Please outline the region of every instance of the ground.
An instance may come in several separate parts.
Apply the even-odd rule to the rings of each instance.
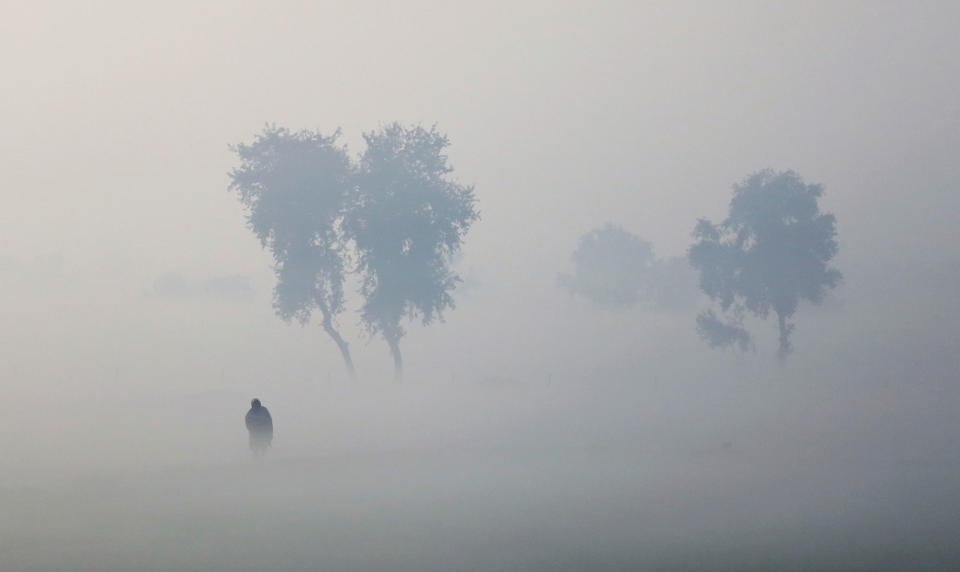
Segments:
[[[960,561],[955,532],[960,529],[960,463],[895,463],[801,459],[778,462],[728,443],[700,451],[647,453],[620,449],[586,448],[371,451],[299,457],[282,456],[227,465],[194,465],[111,478],[102,476],[39,487],[11,486],[0,489],[2,568],[13,571],[230,570],[679,570],[858,570],[946,569]]]

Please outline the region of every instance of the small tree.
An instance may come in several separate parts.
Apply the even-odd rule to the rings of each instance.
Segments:
[[[420,317],[425,325],[442,316],[443,311],[454,306],[452,292],[460,278],[450,269],[450,257],[459,250],[463,236],[478,217],[472,187],[461,186],[448,178],[452,170],[443,151],[449,144],[447,137],[433,128],[405,127],[395,123],[376,131],[363,134],[367,147],[361,158],[354,203],[345,220],[345,228],[356,244],[360,272],[363,278],[361,292],[364,298],[361,319],[371,334],[381,334],[391,350],[397,379],[402,375],[402,358],[399,343],[405,332],[401,322],[404,317]]]
[[[269,126],[249,144],[240,144],[230,148],[240,156],[241,165],[230,173],[230,189],[237,192],[247,209],[248,223],[264,247],[269,248],[274,258],[277,281],[274,291],[274,310],[285,322],[295,318],[302,324],[308,323],[315,309],[322,315],[322,327],[339,348],[349,375],[356,376],[348,345],[333,325],[334,318],[344,310],[344,261],[343,238],[339,229],[353,183],[353,167],[344,147],[337,145],[338,131],[331,136],[312,131],[292,132],[284,128]]]
[[[818,201],[824,191],[820,185],[806,185],[794,171],[776,173],[766,170],[754,174],[735,186],[727,218],[718,225],[701,218],[692,233],[696,241],[689,250],[690,263],[700,272],[700,287],[729,317],[725,324],[713,311],[704,312],[698,319],[698,331],[714,346],[737,344],[744,349],[750,346],[749,335],[742,326],[742,318],[747,311],[764,319],[772,309],[777,316],[779,331],[779,356],[783,360],[792,348],[789,337],[795,327],[787,321],[794,316],[801,298],[819,304],[828,289],[834,288],[841,280],[841,272],[827,265],[837,252],[835,216],[819,212]]]

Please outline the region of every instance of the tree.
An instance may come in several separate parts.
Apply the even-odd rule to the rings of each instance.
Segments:
[[[284,128],[269,126],[249,144],[239,144],[230,148],[239,155],[242,164],[230,173],[230,189],[237,192],[246,208],[248,223],[265,248],[269,248],[274,258],[277,281],[274,291],[274,310],[285,321],[297,320],[303,325],[308,323],[314,310],[320,311],[322,327],[339,348],[349,375],[355,377],[354,367],[347,343],[335,328],[333,321],[344,309],[344,238],[339,228],[345,212],[353,184],[354,168],[344,147],[337,144],[338,131],[329,137],[313,131],[292,132]]]
[[[598,307],[611,310],[618,310],[633,307],[643,299],[661,308],[674,309],[692,305],[696,295],[695,280],[688,261],[684,258],[657,259],[650,243],[614,224],[608,223],[601,227],[590,231],[581,237],[578,247],[572,255],[574,270],[569,274],[559,274],[558,283],[572,294],[584,297]]]
[[[393,357],[396,377],[402,376],[402,358],[399,343],[405,333],[401,319],[420,317],[425,325],[442,318],[443,311],[454,306],[452,293],[460,279],[450,268],[451,256],[460,249],[463,237],[479,215],[475,207],[473,188],[460,185],[448,178],[452,170],[443,151],[449,144],[448,138],[433,128],[405,127],[395,123],[379,130],[363,134],[367,147],[361,158],[353,206],[345,219],[344,228],[356,245],[359,270],[362,276],[361,293],[364,299],[361,320],[371,335],[380,334],[386,341]]]
[[[651,269],[655,261],[653,250],[650,243],[614,224],[608,223],[602,227],[589,231],[581,237],[578,247],[572,255],[574,269],[572,274],[560,274],[558,283],[572,294],[583,296],[599,307],[607,309],[621,309],[634,306],[647,288]]]
[[[819,211],[818,200],[823,194],[822,185],[806,184],[794,171],[778,172],[765,170],[752,175],[733,187],[734,195],[730,203],[728,217],[718,225],[701,218],[692,233],[696,241],[689,250],[690,263],[700,272],[700,287],[729,317],[725,324],[712,310],[698,316],[698,330],[714,347],[738,343],[743,350],[751,345],[749,335],[741,324],[746,311],[765,319],[772,309],[777,316],[779,331],[779,358],[784,359],[792,349],[789,337],[795,326],[788,321],[794,316],[801,298],[819,305],[828,289],[834,288],[842,278],[841,272],[827,265],[837,252],[835,217]]]

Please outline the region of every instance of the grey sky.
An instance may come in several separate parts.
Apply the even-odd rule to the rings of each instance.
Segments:
[[[693,218],[722,212],[730,184],[755,168],[793,168],[828,187],[827,205],[837,211],[847,248],[862,234],[879,239],[878,221],[926,231],[919,244],[936,243],[949,233],[944,213],[957,204],[944,188],[957,174],[949,160],[958,138],[955,3],[691,3],[669,6],[646,3],[277,3],[172,3],[150,7],[120,3],[7,3],[3,9],[2,42],[7,57],[3,79],[3,191],[15,208],[5,209],[6,251],[67,249],[72,260],[99,258],[104,251],[139,260],[146,250],[158,267],[183,261],[186,244],[193,263],[237,264],[246,258],[232,197],[220,192],[232,161],[225,144],[246,139],[265,122],[331,131],[340,125],[352,143],[361,131],[391,120],[437,122],[453,139],[452,159],[461,178],[480,189],[486,221],[472,237],[471,254],[496,251],[518,240],[535,241],[518,252],[553,255],[570,244],[557,230],[579,231],[614,217],[672,253],[683,251]]]

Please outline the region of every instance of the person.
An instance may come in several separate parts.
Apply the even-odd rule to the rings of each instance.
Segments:
[[[258,456],[263,455],[270,446],[273,438],[273,427],[272,418],[267,408],[262,405],[259,399],[255,398],[251,401],[251,408],[247,413],[245,417],[246,426],[249,432],[249,439],[250,447],[254,454]]]

